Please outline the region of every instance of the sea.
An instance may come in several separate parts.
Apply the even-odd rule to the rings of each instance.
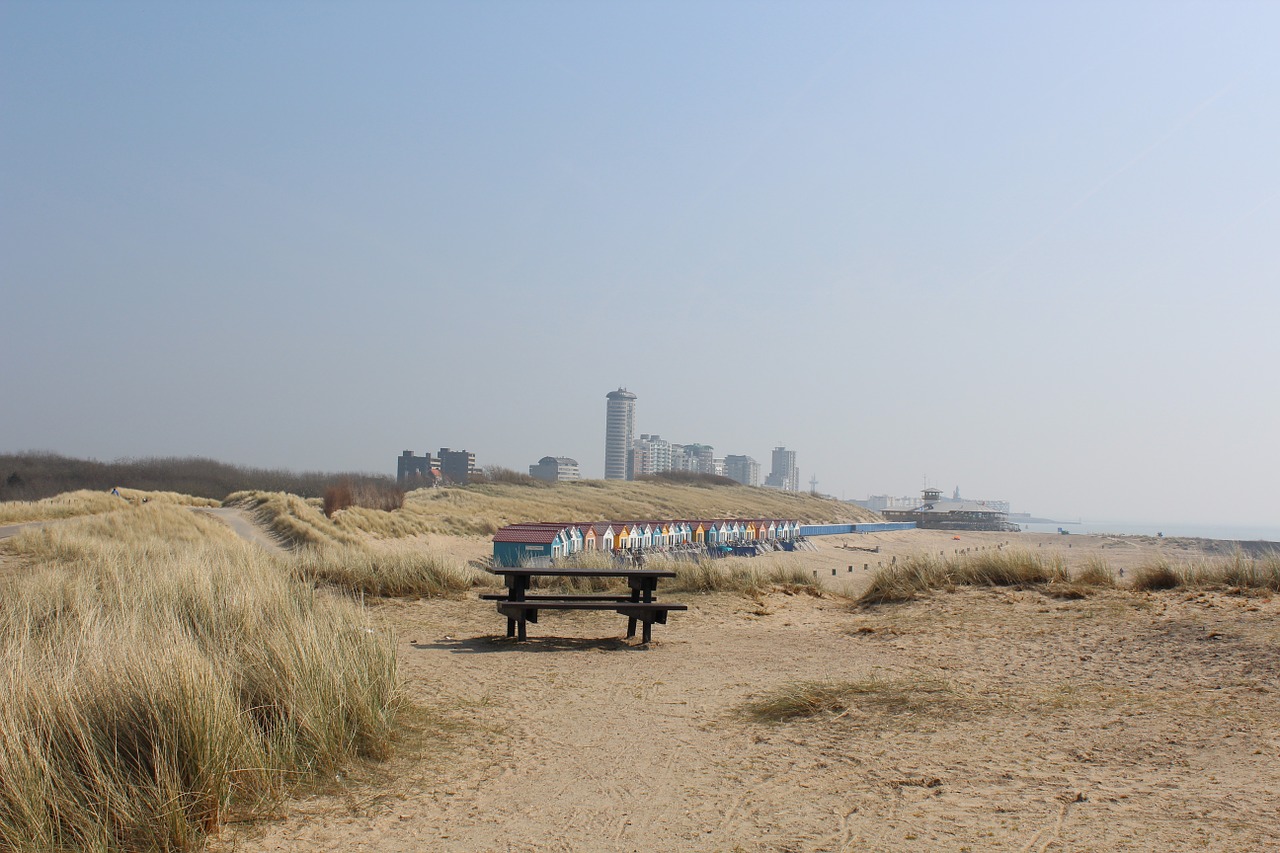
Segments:
[[[1043,524],[1032,523],[1020,525],[1024,531],[1042,533],[1058,533],[1060,528],[1070,534],[1118,534],[1175,537],[1184,537],[1239,541],[1266,541],[1280,543],[1280,526],[1248,526],[1181,523],[1170,523],[1097,521],[1059,522]]]

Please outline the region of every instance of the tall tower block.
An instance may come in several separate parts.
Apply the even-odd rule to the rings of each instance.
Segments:
[[[636,395],[623,388],[607,393],[605,464],[605,480],[625,480],[632,479],[628,466],[634,435],[634,420]]]

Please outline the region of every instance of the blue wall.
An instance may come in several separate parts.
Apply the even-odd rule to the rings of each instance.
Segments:
[[[835,524],[800,525],[800,535],[808,537],[841,534],[882,532],[913,529],[917,526],[915,522],[883,522],[879,523]]]

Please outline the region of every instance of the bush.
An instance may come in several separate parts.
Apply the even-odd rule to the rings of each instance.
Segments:
[[[351,488],[346,484],[327,487],[323,496],[323,512],[326,517],[331,519],[336,512],[354,505],[355,501]]]
[[[471,476],[471,482],[475,484],[490,483],[506,483],[531,487],[546,486],[550,485],[532,476],[532,475],[501,466],[490,466]]]
[[[153,458],[121,459],[110,462],[66,457],[51,453],[30,452],[14,454],[0,454],[0,472],[11,472],[6,476],[0,476],[0,501],[19,500],[36,500],[82,489],[108,492],[115,487],[154,492],[174,492],[217,500],[237,491],[272,491],[287,492],[310,498],[320,498],[326,488],[341,480],[356,484],[394,484],[394,480],[384,475],[357,473],[294,472],[289,470],[242,467],[203,458]]]
[[[703,487],[734,486],[742,485],[736,481],[724,476],[688,471],[665,471],[649,475],[641,475],[636,477],[636,481],[655,481]]]

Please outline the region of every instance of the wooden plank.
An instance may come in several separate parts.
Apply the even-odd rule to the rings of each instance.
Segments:
[[[629,602],[633,600],[626,594],[525,594],[525,601],[573,601],[577,600],[586,601],[600,601]],[[506,602],[510,600],[508,593],[494,593],[479,595],[480,600],[490,600]]]
[[[496,575],[507,577],[513,576],[586,577],[615,578],[673,578],[677,576],[677,572],[670,570],[644,569],[588,569],[566,568],[508,567],[491,567],[486,570]]]
[[[576,610],[593,610],[624,613],[629,612],[637,612],[684,611],[688,609],[688,605],[682,604],[655,602],[604,602],[549,600],[527,600],[514,602],[504,601],[497,602],[498,612],[517,611],[535,611],[545,609]]]

